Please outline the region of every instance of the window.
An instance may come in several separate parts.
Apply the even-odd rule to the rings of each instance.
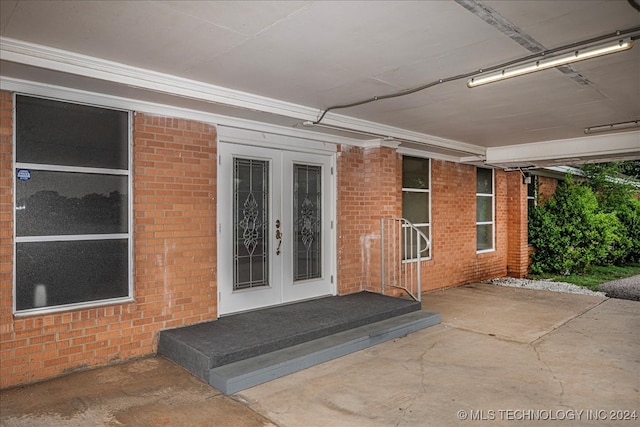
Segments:
[[[407,157],[403,157],[402,174],[402,217],[411,222],[431,241],[430,212],[430,159]],[[429,258],[432,256],[430,247],[427,251],[423,252],[423,258]],[[414,242],[414,246],[417,246],[418,242]],[[415,249],[411,252],[415,253]]]
[[[494,188],[493,169],[477,168],[476,214],[477,247],[477,251],[480,252],[493,250],[494,246]]]
[[[527,192],[528,218],[530,218],[532,213],[535,208],[537,204],[536,200],[537,192],[537,175],[531,175],[531,182],[527,186]],[[528,238],[530,242],[530,235]]]
[[[129,112],[16,95],[15,150],[15,312],[41,311],[80,306],[119,299],[128,299],[131,295],[131,244],[130,205]]]

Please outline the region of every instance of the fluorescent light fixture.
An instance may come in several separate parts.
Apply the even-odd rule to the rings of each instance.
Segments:
[[[632,121],[601,125],[589,127],[584,129],[584,133],[587,134],[602,132],[613,131],[640,127],[640,120],[634,120]]]
[[[466,85],[470,88],[514,77],[563,65],[596,57],[629,49],[633,46],[633,42],[630,37],[607,43],[576,50],[572,52],[564,54],[541,59],[533,62],[522,65],[507,68],[469,79]]]

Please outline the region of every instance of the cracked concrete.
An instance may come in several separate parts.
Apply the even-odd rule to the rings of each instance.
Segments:
[[[638,420],[616,421],[593,416],[593,411],[626,410],[640,414],[640,303],[598,297],[503,287],[482,284],[462,287],[424,295],[423,308],[442,313],[442,324],[239,393],[249,406],[281,426],[433,426],[486,425],[549,425],[576,426],[637,425]],[[466,411],[467,420],[459,419],[459,411]],[[524,417],[548,418],[539,420],[517,420]]]
[[[424,295],[423,308],[443,314],[441,324],[246,390],[230,397],[224,396],[173,364],[161,358],[151,358],[75,374],[34,385],[5,390],[0,393],[0,426],[161,426],[335,426],[339,427],[396,426],[524,425],[589,426],[636,426],[640,415],[640,302],[598,297],[477,284]],[[611,420],[612,415],[630,415],[628,420]]]
[[[146,427],[169,426],[185,426],[275,427],[267,419],[249,410],[242,404],[221,394],[170,361],[159,357],[151,357],[113,366],[77,373],[32,385],[0,391],[0,427],[35,427],[142,426]]]

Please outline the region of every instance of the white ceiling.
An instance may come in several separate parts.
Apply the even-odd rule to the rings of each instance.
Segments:
[[[18,79],[116,96],[297,128],[306,120],[315,121],[327,107],[385,95],[525,57],[535,51],[557,47],[640,26],[640,15],[627,0],[589,1],[301,1],[11,1],[0,1],[0,74],[5,88]],[[323,122],[412,141],[402,143],[406,148],[427,150],[461,157],[503,155],[501,164],[535,164],[605,160],[616,158],[640,158],[640,131],[625,132],[624,143],[607,135],[585,138],[585,127],[640,119],[640,42],[631,50],[517,78],[471,89],[466,87],[466,78],[438,85],[414,94],[329,112]],[[371,136],[342,133],[358,140]],[[564,156],[569,146],[572,158]]]

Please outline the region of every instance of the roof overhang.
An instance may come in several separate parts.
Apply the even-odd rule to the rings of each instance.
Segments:
[[[327,114],[321,126],[305,128],[302,123],[315,120],[320,113],[317,109],[213,85],[62,50],[0,37],[0,60],[3,64],[0,74],[0,88],[43,96],[55,96],[72,100],[86,99],[96,103],[146,111],[161,111],[223,125],[266,131],[365,147],[372,139],[392,140],[398,143],[400,152],[429,156],[451,161],[485,165],[503,168],[528,168],[633,159],[640,159],[640,131],[630,131],[524,144],[489,147],[448,139],[334,113]]]
[[[587,136],[579,138],[539,142],[514,146],[492,147],[487,149],[485,161],[486,164],[502,168],[521,168],[526,169],[550,166],[573,165],[611,161],[631,160],[640,158],[640,131],[629,131],[611,134]]]

